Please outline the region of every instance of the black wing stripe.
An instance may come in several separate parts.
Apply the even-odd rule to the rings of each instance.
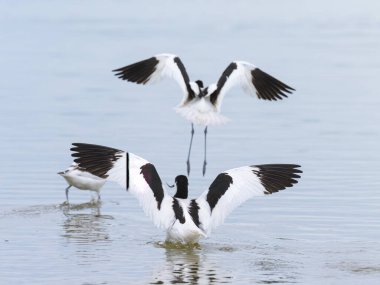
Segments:
[[[257,91],[257,95],[259,99],[270,100],[281,100],[284,98],[288,97],[286,93],[291,94],[295,89],[289,86],[268,74],[258,68],[251,71],[252,78],[252,82],[255,87]]]
[[[300,165],[286,164],[269,164],[265,165],[257,165],[251,167],[259,168],[252,170],[255,175],[258,176],[267,193],[264,194],[271,194],[292,186],[299,182],[295,179],[301,178],[299,174],[303,172],[299,169]]]
[[[107,178],[106,173],[113,167],[115,162],[123,155],[123,151],[116,149],[99,145],[78,143],[72,143],[73,146],[70,150],[74,152],[72,156],[77,158],[73,160],[82,168],[96,176],[103,178]]]
[[[173,198],[173,202],[172,206],[175,216],[176,220],[180,220],[178,221],[182,224],[184,224],[186,220],[185,219],[183,209],[180,205],[177,199],[175,198]]]
[[[186,84],[187,84],[191,81],[190,80],[184,65],[180,59],[179,57],[175,57],[174,60],[174,61],[177,65],[179,69]]]
[[[119,77],[120,79],[125,80],[139,84],[146,84],[149,80],[151,75],[155,72],[157,64],[159,63],[159,60],[155,57],[151,57],[151,58],[141,61],[135,63],[124,67],[113,70],[114,73],[115,71],[115,76]]]
[[[209,204],[211,211],[213,210],[219,200],[226,192],[229,188],[233,181],[232,177],[226,173],[220,173],[212,183],[209,188],[206,199]]]
[[[184,65],[180,59],[179,57],[175,57],[174,60],[174,61],[177,65],[180,71],[182,76],[185,83],[188,94],[188,96],[187,100],[190,100],[195,98],[195,95],[193,90],[191,89],[190,84],[190,79]]]
[[[162,187],[162,183],[160,178],[153,164],[149,163],[146,164],[142,166],[141,167],[141,172],[140,172],[151,189],[157,202],[157,206],[158,210],[160,210],[162,201],[164,197],[164,191]]]
[[[126,156],[126,188],[128,192],[129,186],[129,181],[130,177],[129,173],[130,175],[129,170],[129,154],[127,151]]]
[[[232,62],[224,71],[219,79],[217,83],[217,89],[210,95],[210,99],[211,103],[215,105],[216,102],[219,94],[220,94],[220,92],[227,80],[235,69],[237,69],[237,64],[234,62]]]
[[[195,225],[199,228],[200,226],[199,214],[199,210],[200,208],[195,199],[192,199],[190,203],[189,209],[189,213],[192,218],[193,221]]]

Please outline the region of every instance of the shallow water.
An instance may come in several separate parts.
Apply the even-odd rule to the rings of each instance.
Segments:
[[[175,1],[165,1],[158,6],[134,3],[91,1],[52,3],[48,1],[9,1],[0,3],[0,135],[0,284],[219,284],[223,283],[244,284],[294,283],[309,284],[378,284],[380,279],[380,177],[380,148],[378,78],[380,70],[380,6],[375,0],[359,3],[344,1],[310,3],[305,1],[287,1],[283,4],[273,1],[236,1],[229,3],[196,1],[178,6]],[[208,170],[205,177],[201,176],[203,153],[203,129],[197,127],[194,139],[190,180],[191,197],[199,196],[219,172],[238,166],[265,163],[299,163],[304,171],[300,183],[291,189],[248,202],[231,214],[224,225],[215,230],[211,236],[192,249],[163,244],[165,233],[153,227],[133,198],[115,184],[106,183],[100,204],[90,202],[91,193],[70,189],[70,206],[64,203],[66,182],[56,174],[71,163],[69,148],[72,142],[98,143],[131,151],[154,163],[164,182],[172,183],[176,175],[184,173],[191,125],[178,117],[172,109],[180,100],[178,86],[169,81],[146,88],[116,80],[110,70],[160,52],[172,52],[180,55],[192,79],[202,78],[206,84],[215,81],[230,61],[237,59],[249,60],[298,90],[283,102],[264,102],[247,96],[237,89],[226,95],[222,113],[232,120],[226,126],[209,128]]]

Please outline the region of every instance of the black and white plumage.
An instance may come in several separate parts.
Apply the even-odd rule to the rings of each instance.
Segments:
[[[194,130],[193,124],[197,124],[205,126],[205,156],[203,168],[203,175],[205,174],[206,164],[206,146],[207,126],[222,124],[229,120],[220,114],[222,101],[226,93],[235,86],[239,86],[250,95],[256,95],[260,99],[274,101],[285,98],[295,90],[291,87],[271,76],[252,64],[244,61],[235,61],[229,64],[222,74],[218,81],[206,87],[203,86],[203,82],[199,80],[191,82],[184,65],[178,56],[171,54],[159,54],[147,59],[143,60],[127,66],[113,70],[120,79],[125,80],[139,84],[146,84],[158,81],[164,78],[173,78],[179,85],[183,93],[183,97],[181,103],[175,108],[176,112],[192,123],[191,138],[187,161],[187,171],[189,176],[190,168],[189,159]]]
[[[83,168],[79,167],[77,163],[73,163],[70,167],[63,171],[57,173],[65,179],[69,185],[65,190],[66,195],[66,199],[68,202],[68,197],[69,189],[73,186],[78,189],[83,190],[87,190],[96,192],[99,200],[100,198],[100,191],[103,185],[105,184],[106,180],[94,175],[89,172],[85,171]]]
[[[74,143],[72,148],[74,160],[81,167],[92,174],[104,179],[116,182],[138,199],[144,211],[153,221],[156,226],[167,230],[167,240],[183,242],[195,242],[203,237],[207,237],[215,227],[223,223],[226,217],[231,211],[250,198],[274,193],[294,185],[302,172],[299,165],[287,164],[274,164],[250,166],[245,166],[228,170],[218,175],[207,190],[197,199],[188,200],[188,181],[186,176],[182,175],[177,176],[175,180],[177,188],[177,192],[173,197],[167,194],[154,165],[135,154],[112,148],[97,145],[78,143]]]

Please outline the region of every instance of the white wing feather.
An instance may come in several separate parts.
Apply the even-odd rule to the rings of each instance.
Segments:
[[[228,66],[223,73],[216,84],[212,84],[207,92],[210,97],[211,102],[217,106],[220,110],[221,103],[226,93],[235,86],[240,86],[244,91],[250,95],[254,95],[256,94],[259,99],[274,101],[281,100],[288,97],[288,95],[296,90],[289,86],[263,71],[258,68],[254,65],[250,63],[242,61],[235,61]]]
[[[247,62],[239,61],[233,61],[237,66],[227,78],[224,84],[219,92],[217,103],[217,107],[219,108],[226,93],[236,86],[240,86],[247,94],[251,95],[255,95],[256,91],[255,87],[252,83],[252,78],[250,72],[257,67],[256,66]],[[216,90],[216,84],[213,84],[212,91]]]
[[[141,167],[149,163],[150,162],[132,153],[129,153],[129,186],[128,191],[137,198],[146,215],[153,220],[154,223],[157,227],[167,229],[172,225],[175,220],[174,214],[171,210],[172,197],[166,194],[164,189],[164,197],[161,203],[160,211],[158,208],[156,200],[152,190],[141,173]],[[126,180],[127,182],[126,156],[126,152],[123,152],[121,157],[115,162],[113,167],[107,172],[108,176],[106,180],[117,182],[122,188],[127,189]]]
[[[254,167],[245,166],[223,172],[232,177],[232,182],[225,194],[220,197],[212,212],[207,201],[207,195],[209,190],[205,191],[197,200],[200,208],[199,215],[202,226],[209,234],[213,229],[222,224],[227,216],[236,208],[244,202],[253,197],[258,196],[264,196],[266,191],[259,178],[251,171],[255,169]]]
[[[138,156],[124,151],[99,145],[79,143],[74,143],[72,148],[74,160],[81,169],[106,180],[103,181],[113,181],[117,183],[137,198],[144,211],[153,221],[156,226],[167,229],[171,227],[175,220],[175,215],[171,205],[173,198],[166,194],[160,178],[153,164]]]
[[[156,70],[151,76],[148,82],[151,83],[158,82],[165,78],[171,78],[175,80],[179,85],[182,91],[186,96],[188,94],[185,80],[178,66],[174,61],[174,59],[178,56],[171,54],[159,54],[154,56],[159,60],[158,66],[157,64]]]

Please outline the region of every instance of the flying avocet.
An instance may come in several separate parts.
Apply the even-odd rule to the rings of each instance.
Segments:
[[[188,199],[188,180],[186,176],[180,175],[175,178],[176,187],[177,191],[173,197],[167,194],[154,165],[135,154],[104,146],[80,143],[74,143],[72,148],[74,160],[80,167],[94,175],[104,179],[116,182],[137,198],[147,216],[151,218],[156,226],[163,228],[167,231],[167,240],[181,242],[197,242],[200,238],[208,236],[214,228],[223,223],[226,217],[231,211],[250,198],[274,193],[294,185],[302,172],[299,165],[289,164],[274,164],[245,166],[228,170],[219,174],[204,193],[197,199]]]
[[[99,200],[100,200],[100,190],[107,180],[101,178],[90,173],[81,168],[77,163],[73,163],[70,167],[63,171],[57,173],[65,179],[69,185],[65,190],[67,203],[68,201],[68,197],[69,189],[73,186],[78,189],[83,190],[87,190],[96,192]]]
[[[222,101],[225,94],[234,86],[241,86],[248,94],[252,95],[256,94],[259,99],[274,101],[287,97],[287,93],[291,94],[294,89],[266,73],[254,65],[250,63],[242,61],[235,61],[229,64],[222,74],[217,83],[204,87],[203,82],[199,80],[191,82],[184,65],[178,56],[171,54],[159,54],[149,58],[112,71],[121,79],[140,84],[152,83],[160,80],[166,77],[175,79],[181,88],[184,95],[180,104],[175,109],[175,111],[191,122],[191,136],[187,159],[187,173],[189,176],[190,170],[190,156],[194,131],[194,124],[205,126],[204,133],[204,160],[202,172],[204,176],[206,169],[206,148],[207,126],[214,125],[222,124],[228,121],[226,117],[220,114]]]

